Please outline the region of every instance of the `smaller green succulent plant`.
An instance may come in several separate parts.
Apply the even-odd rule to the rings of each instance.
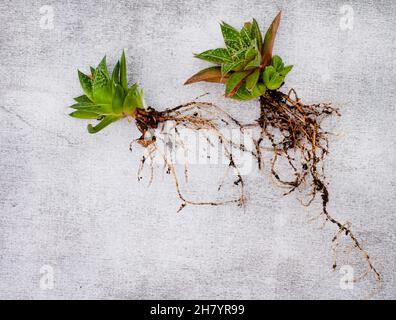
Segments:
[[[275,90],[281,87],[287,74],[290,72],[293,66],[292,65],[284,66],[282,59],[278,56],[273,56],[271,60],[271,65],[267,66],[262,74],[262,80],[266,87],[270,90]]]
[[[82,119],[95,119],[101,121],[95,126],[89,124],[87,129],[89,133],[95,133],[100,131],[110,124],[129,115],[134,116],[136,109],[139,108],[144,109],[145,105],[143,97],[143,90],[139,90],[136,83],[129,87],[127,83],[126,64],[125,54],[123,50],[121,58],[114,67],[111,77],[108,71],[105,56],[96,68],[90,67],[91,75],[87,75],[78,70],[78,75],[84,94],[73,99],[77,102],[69,107],[76,110],[69,115],[72,117]]]
[[[243,100],[248,100],[256,98],[264,94],[267,89],[272,90],[279,89],[282,85],[286,76],[291,70],[293,66],[285,66],[282,60],[279,56],[272,56],[272,50],[277,30],[279,25],[281,12],[274,19],[263,40],[259,26],[255,19],[251,22],[246,22],[240,32],[226,23],[221,23],[221,29],[226,48],[220,48],[204,51],[194,57],[210,62],[214,63],[218,66],[208,68],[199,72],[186,81],[186,84],[202,81],[224,83],[225,85],[225,95],[234,99]]]

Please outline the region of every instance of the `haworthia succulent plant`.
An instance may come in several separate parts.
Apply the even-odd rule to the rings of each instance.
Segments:
[[[218,65],[200,71],[187,80],[184,84],[190,84],[199,81],[225,83],[225,95],[234,99],[243,100],[248,100],[256,98],[264,94],[266,90],[275,90],[280,88],[284,82],[287,73],[291,71],[292,66],[284,66],[282,59],[278,56],[272,57],[272,51],[276,34],[280,22],[281,12],[275,18],[265,35],[264,40],[257,21],[254,19],[250,22],[246,22],[240,31],[224,22],[220,25],[226,48],[219,48],[205,51],[195,55],[195,57]]]
[[[107,67],[105,56],[96,68],[90,67],[91,74],[87,75],[78,70],[78,74],[80,82],[84,94],[73,99],[77,102],[69,107],[76,110],[69,115],[75,118],[84,119],[95,119],[101,121],[95,126],[89,124],[87,129],[89,133],[95,133],[100,131],[110,124],[124,117],[134,114],[136,108],[145,108],[143,96],[143,90],[139,90],[136,83],[129,88],[127,84],[126,65],[125,53],[123,52],[120,61],[117,62],[110,77]]]

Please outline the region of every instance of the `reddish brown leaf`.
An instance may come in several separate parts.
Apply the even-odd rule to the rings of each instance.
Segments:
[[[243,79],[239,81],[236,85],[226,96],[228,98],[232,97],[242,84],[243,83]]]
[[[203,82],[201,81],[208,82],[221,83],[225,84],[228,80],[228,76],[222,76],[221,71],[221,67],[211,67],[202,70],[191,77],[183,84],[185,85],[197,82]]]
[[[238,89],[242,84],[244,80],[252,71],[242,71],[240,72],[236,72],[232,74],[227,82],[226,87],[225,94],[226,92],[226,97],[232,97]]]
[[[261,68],[265,68],[266,66],[270,64],[272,53],[273,48],[276,35],[280,23],[281,15],[281,11],[280,11],[273,21],[271,25],[267,31],[265,36],[263,45],[262,54],[263,59],[262,60]]]

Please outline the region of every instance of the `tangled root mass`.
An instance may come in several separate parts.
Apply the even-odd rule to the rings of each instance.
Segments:
[[[329,195],[324,169],[324,160],[329,151],[329,133],[322,128],[321,124],[324,119],[339,115],[338,109],[327,103],[307,105],[302,103],[293,89],[287,94],[277,91],[268,91],[264,96],[260,97],[260,115],[256,122],[248,124],[242,124],[219,107],[211,103],[195,101],[162,111],[157,111],[151,108],[147,110],[140,110],[136,117],[136,124],[143,135],[135,141],[147,149],[147,155],[143,156],[139,170],[139,176],[147,159],[149,159],[151,171],[151,182],[153,174],[153,158],[155,154],[160,154],[167,172],[173,175],[177,193],[182,202],[179,211],[187,205],[210,205],[215,206],[233,202],[242,207],[245,202],[245,182],[233,155],[235,151],[248,153],[256,160],[259,169],[263,169],[266,154],[271,154],[269,161],[271,174],[279,186],[285,188],[285,195],[290,194],[297,190],[304,193],[308,199],[301,201],[304,206],[310,206],[319,196],[321,208],[321,212],[315,219],[323,218],[323,224],[330,223],[337,228],[332,241],[334,258],[333,269],[338,269],[338,258],[342,250],[341,237],[347,237],[351,243],[350,247],[358,252],[364,260],[366,268],[362,275],[356,277],[354,281],[360,280],[370,274],[374,276],[376,283],[380,284],[382,279],[381,275],[374,265],[372,259],[351,230],[350,223],[342,223],[328,211]],[[155,130],[164,131],[164,123],[172,123],[177,143],[186,148],[177,129],[184,128],[194,131],[205,131],[217,139],[223,146],[223,151],[236,177],[234,184],[239,187],[239,197],[224,201],[196,201],[187,199],[181,191],[180,180],[176,172],[172,158],[168,153],[158,148],[157,139],[161,139]],[[235,127],[243,133],[247,128],[258,129],[258,138],[253,140],[254,149],[250,150],[244,143],[237,142],[230,138],[226,137],[222,131],[223,127]],[[278,163],[281,159],[287,166],[289,172],[284,172],[285,166],[278,170]],[[184,171],[187,180],[187,166]]]
[[[223,130],[224,126],[228,128],[237,128],[242,134],[243,130],[243,126],[234,118],[219,107],[211,103],[194,101],[182,105],[162,111],[157,111],[151,108],[147,110],[139,110],[135,119],[138,128],[142,134],[140,138],[134,141],[146,148],[146,155],[142,157],[141,164],[138,173],[139,177],[148,158],[151,175],[150,182],[152,182],[154,157],[159,155],[163,162],[167,173],[173,176],[178,196],[182,203],[178,211],[180,211],[188,205],[215,206],[231,203],[235,203],[239,206],[244,206],[245,202],[245,182],[241,173],[240,169],[234,160],[234,153],[237,149],[240,152],[249,152],[247,147],[242,143],[236,143]],[[187,129],[193,132],[204,132],[208,135],[207,142],[211,145],[213,137],[222,147],[223,155],[227,160],[228,173],[232,172],[235,176],[233,181],[235,186],[239,187],[239,195],[234,198],[222,201],[197,201],[189,199],[185,196],[181,189],[181,182],[176,171],[171,151],[166,148],[160,148],[159,142],[166,146],[172,134],[172,140],[187,153],[187,148],[180,134],[180,129]],[[188,172],[187,163],[185,163],[184,174],[186,182],[188,178]],[[220,181],[218,189],[219,191],[224,181]],[[171,124],[170,128],[166,128],[164,124]]]

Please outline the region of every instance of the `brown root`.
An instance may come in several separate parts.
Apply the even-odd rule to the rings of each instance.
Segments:
[[[147,154],[142,158],[138,172],[138,180],[141,180],[141,174],[148,158],[151,175],[150,182],[153,178],[153,164],[154,154],[159,155],[163,162],[166,172],[173,176],[177,193],[179,198],[182,202],[178,212],[188,205],[201,205],[216,206],[231,203],[235,203],[239,206],[244,206],[245,202],[245,182],[238,166],[234,160],[234,154],[236,150],[256,156],[254,152],[250,150],[242,143],[235,143],[232,138],[228,138],[223,132],[225,126],[227,129],[237,128],[243,134],[243,127],[238,121],[219,107],[211,103],[194,101],[179,106],[161,111],[157,111],[151,107],[147,110],[138,109],[135,118],[136,124],[142,135],[135,142],[146,148]],[[161,149],[158,143],[160,141],[166,145],[170,138],[179,146],[184,149],[184,155],[186,159],[187,148],[180,137],[179,130],[182,128],[191,130],[195,132],[201,131],[206,133],[217,140],[222,147],[223,154],[228,160],[228,168],[232,168],[236,176],[234,184],[239,187],[239,195],[237,198],[221,201],[195,201],[186,198],[181,189],[181,185],[179,177],[175,168],[175,163],[169,151]],[[187,161],[184,162],[184,177],[187,182],[188,176]],[[165,130],[165,124],[172,124],[171,130]],[[218,189],[219,191],[224,181],[221,181]],[[208,136],[208,143],[211,143]]]
[[[361,255],[367,266],[367,271],[362,275],[364,277],[371,273],[379,285],[382,279],[381,275],[374,265],[372,259],[360,243],[352,231],[349,223],[342,223],[328,212],[327,205],[329,201],[329,195],[324,172],[324,160],[328,152],[328,141],[330,133],[322,129],[321,124],[322,120],[333,115],[340,115],[337,109],[326,103],[308,105],[302,104],[293,89],[287,95],[278,91],[270,91],[260,98],[260,116],[256,125],[261,131],[259,137],[255,142],[258,159],[258,165],[261,169],[263,150],[262,145],[266,140],[272,148],[271,174],[279,185],[286,188],[285,196],[296,190],[304,191],[308,185],[308,200],[304,205],[309,206],[319,194],[321,198],[321,214],[314,219],[323,218],[325,223],[329,222],[336,226],[337,230],[332,240],[334,257],[333,269],[337,269],[338,263],[337,258],[340,252],[340,238],[345,235],[353,246]],[[278,159],[283,159],[290,170],[291,178],[284,178],[277,168]],[[355,281],[359,281],[362,277],[357,277]]]
[[[254,158],[257,162],[259,170],[263,169],[265,154],[271,154],[270,167],[271,174],[276,184],[285,189],[285,196],[297,190],[308,197],[305,201],[300,200],[304,206],[309,206],[320,196],[321,212],[313,220],[323,219],[323,228],[328,221],[337,228],[332,241],[332,246],[334,259],[333,270],[337,270],[340,253],[345,252],[346,245],[341,245],[342,239],[347,239],[350,245],[348,249],[358,252],[366,264],[366,271],[353,280],[358,281],[372,274],[379,288],[383,277],[374,265],[372,259],[363,247],[351,229],[350,223],[342,223],[328,211],[329,194],[324,169],[324,161],[328,151],[328,143],[330,134],[321,127],[322,120],[339,114],[338,109],[326,103],[308,105],[301,103],[295,91],[291,90],[288,94],[277,91],[268,91],[264,96],[260,97],[260,117],[255,123],[247,124],[242,124],[219,107],[211,103],[194,101],[162,111],[157,111],[151,108],[144,110],[139,109],[135,115],[136,125],[143,135],[135,141],[147,149],[147,153],[142,159],[138,174],[139,178],[148,158],[151,173],[150,184],[153,178],[153,164],[155,155],[160,155],[167,173],[173,176],[177,193],[182,203],[178,211],[182,210],[187,205],[205,205],[216,206],[234,202],[239,206],[245,206],[245,183],[239,167],[234,160],[235,151],[248,154]],[[181,184],[171,154],[166,150],[160,150],[158,142],[166,143],[166,135],[174,135],[175,143],[186,151],[186,146],[178,133],[181,128],[189,129],[194,132],[203,131],[216,139],[223,147],[223,153],[228,161],[229,168],[236,173],[235,185],[239,187],[239,196],[225,201],[195,201],[186,198],[181,189]],[[228,138],[223,132],[224,127],[238,129],[243,134],[247,128],[259,129],[259,135],[257,139],[253,138],[253,150],[249,149],[246,144],[237,142],[232,138]],[[172,124],[173,133],[164,130],[164,124]],[[188,177],[188,168],[185,162],[184,175],[186,182]],[[224,183],[225,177],[218,186],[219,191]],[[210,137],[207,142],[211,144]]]

